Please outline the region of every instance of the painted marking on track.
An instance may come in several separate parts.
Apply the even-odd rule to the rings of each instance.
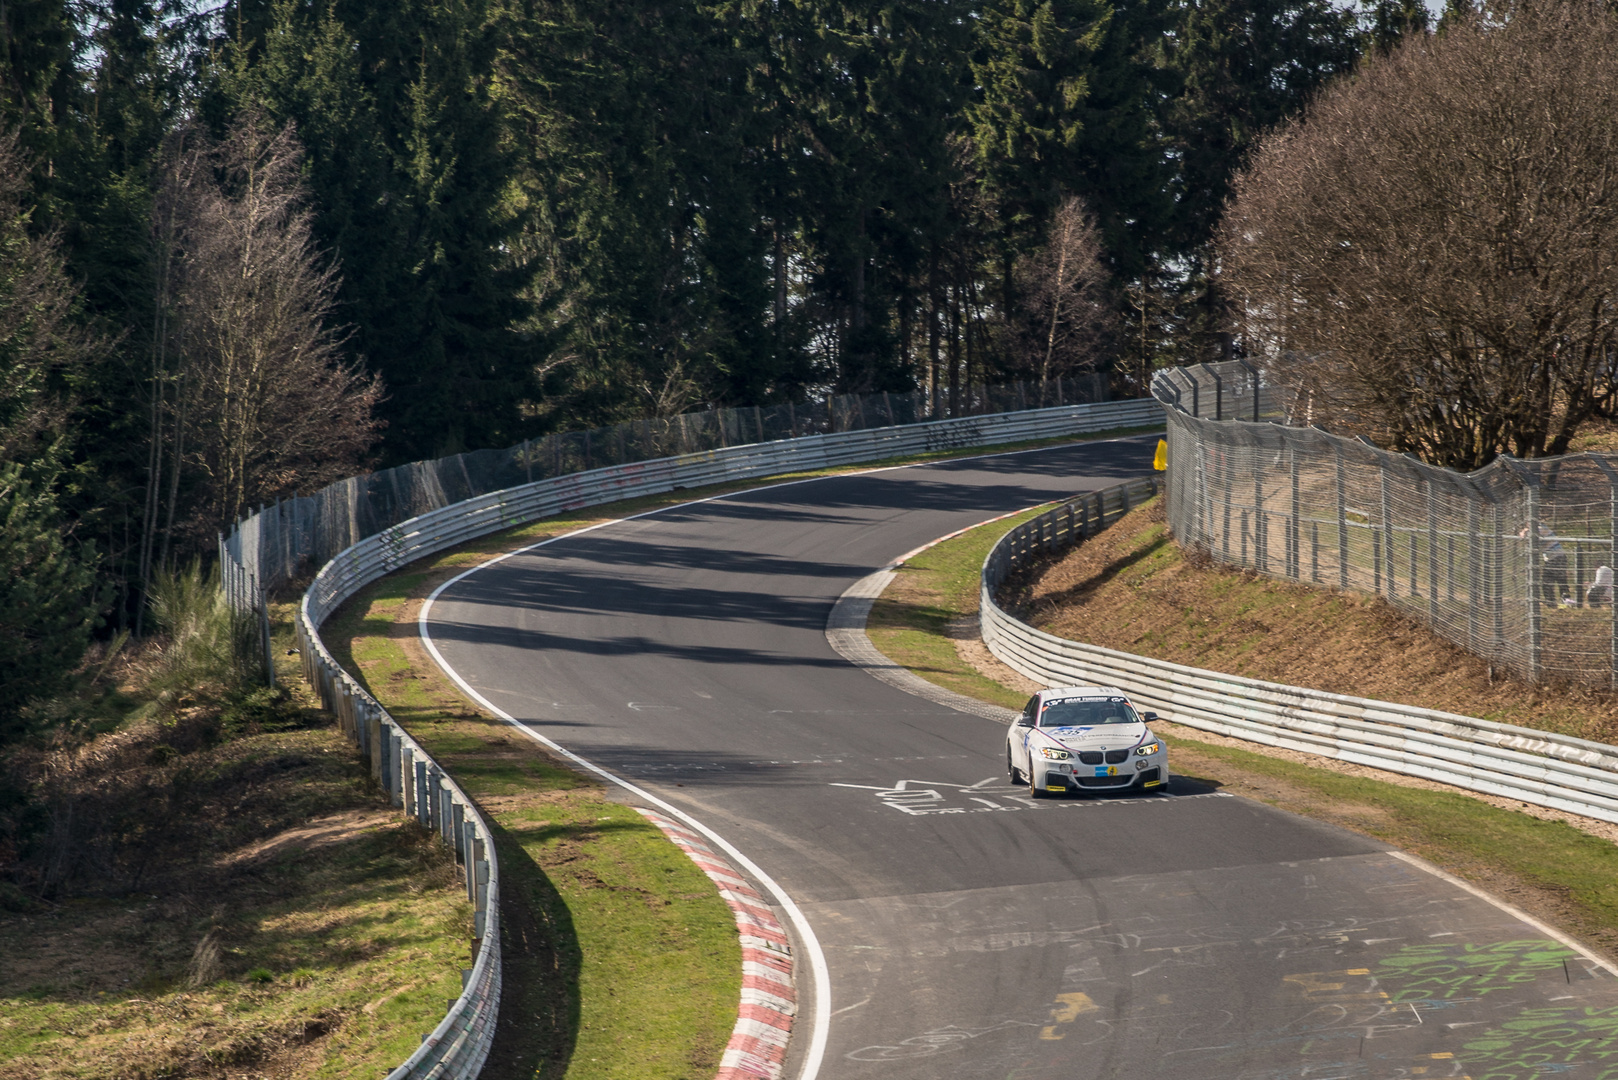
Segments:
[[[758,759],[739,762],[695,761],[673,763],[661,762],[640,762],[625,760],[616,761],[614,766],[626,772],[639,775],[680,771],[721,772],[737,769],[769,767],[845,765],[850,764],[849,758],[809,758],[805,759]],[[976,755],[957,754],[949,755],[907,756],[860,759],[858,764],[894,762],[965,760]]]
[[[1041,1029],[1040,1039],[1044,1041],[1058,1041],[1066,1038],[1066,1032],[1060,1029],[1076,1020],[1082,1014],[1099,1011],[1100,1007],[1085,993],[1081,992],[1059,993],[1055,999],[1056,1005],[1051,1009],[1050,1017],[1052,1022]]]
[[[1176,796],[1165,793],[1124,798],[1107,798],[1076,800],[1066,799],[1035,801],[1019,790],[1017,794],[1006,794],[986,790],[990,785],[1004,783],[997,778],[991,778],[970,785],[911,779],[900,780],[891,786],[835,782],[827,786],[872,791],[882,805],[908,816],[953,815],[1028,810],[1036,811],[1107,806],[1165,806],[1190,799],[1235,798],[1232,794],[1220,792]],[[952,797],[982,805],[953,805]],[[999,805],[983,795],[991,795],[1004,800],[1011,805]],[[939,789],[950,789],[949,794]]]

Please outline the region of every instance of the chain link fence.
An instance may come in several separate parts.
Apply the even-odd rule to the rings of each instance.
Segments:
[[[1169,369],[1154,378],[1153,395],[1167,412],[1169,452],[1168,518],[1179,543],[1220,562],[1295,581],[1372,593],[1427,623],[1440,636],[1532,681],[1559,680],[1618,689],[1618,607],[1613,604],[1613,567],[1618,565],[1618,456],[1585,454],[1528,461],[1503,456],[1483,469],[1465,475],[1320,430],[1245,361]]]

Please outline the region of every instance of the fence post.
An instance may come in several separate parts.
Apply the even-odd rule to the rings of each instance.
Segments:
[[[1610,523],[1609,549],[1607,566],[1618,572],[1618,472],[1599,455],[1592,455],[1592,459],[1606,476],[1609,484],[1609,509]],[[1608,601],[1610,610],[1609,639],[1609,686],[1618,690],[1618,583],[1609,588]]]
[[[1382,576],[1386,579],[1386,596],[1391,601],[1397,599],[1396,576],[1396,546],[1391,514],[1390,485],[1386,464],[1378,458],[1377,463],[1380,485],[1380,522],[1378,527],[1383,536],[1383,541],[1380,547],[1385,554],[1385,565],[1381,567]]]
[[[1424,476],[1427,498],[1428,558],[1429,579],[1428,583],[1429,611],[1429,619],[1436,626],[1438,619],[1438,549],[1437,498],[1436,487],[1430,476]]]
[[[1505,541],[1504,504],[1497,500],[1493,508],[1494,540],[1490,571],[1493,598],[1491,654],[1496,653],[1504,643],[1504,583]]]
[[[1290,566],[1288,575],[1295,580],[1301,579],[1301,531],[1300,508],[1300,472],[1296,448],[1289,441],[1288,451],[1290,460],[1291,499],[1289,534],[1288,538]]]
[[[1543,581],[1542,553],[1539,532],[1539,495],[1537,483],[1523,474],[1525,514],[1527,521],[1527,571],[1529,654],[1529,674],[1532,682],[1539,679],[1542,662],[1542,619],[1541,589]]]
[[[1349,589],[1349,546],[1346,515],[1346,472],[1342,447],[1334,438],[1331,442],[1334,451],[1335,469],[1335,485],[1337,520],[1339,569],[1339,587],[1345,590]]]
[[[260,633],[263,647],[262,651],[267,686],[273,690],[276,686],[276,679],[270,621],[268,615],[268,605],[267,596],[258,575],[254,573],[249,578],[251,589],[254,595],[254,606],[257,610]]]
[[[1267,572],[1267,520],[1262,480],[1262,474],[1255,469],[1254,489],[1253,535],[1254,539],[1254,566],[1261,572]],[[1257,443],[1254,450],[1258,449]]]
[[[1483,571],[1481,524],[1481,513],[1476,499],[1468,498],[1467,503],[1467,549],[1468,553],[1467,570],[1467,600],[1468,640],[1473,651],[1481,653],[1481,643],[1479,639],[1478,608],[1480,603],[1479,578]],[[1478,493],[1483,494],[1481,487]]]
[[[1229,563],[1231,558],[1231,527],[1233,488],[1230,475],[1229,462],[1230,452],[1228,446],[1221,446],[1219,450],[1220,458],[1220,476],[1223,495],[1222,545],[1224,562]]]

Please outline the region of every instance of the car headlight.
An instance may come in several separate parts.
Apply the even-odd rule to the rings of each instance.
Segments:
[[[1061,749],[1046,747],[1037,747],[1038,751],[1043,757],[1053,760],[1064,760],[1068,759],[1072,756],[1069,751]]]
[[[1145,756],[1153,754],[1157,752],[1161,749],[1161,743],[1154,742],[1143,745],[1136,749],[1137,756]]]

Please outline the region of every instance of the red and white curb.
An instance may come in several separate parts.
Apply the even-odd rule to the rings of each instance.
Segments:
[[[635,808],[659,828],[715,883],[721,896],[733,912],[738,929],[743,961],[743,981],[738,1018],[715,1080],[778,1079],[782,1073],[797,1000],[793,982],[793,961],[786,933],[766,901],[699,834],[654,810]]]

